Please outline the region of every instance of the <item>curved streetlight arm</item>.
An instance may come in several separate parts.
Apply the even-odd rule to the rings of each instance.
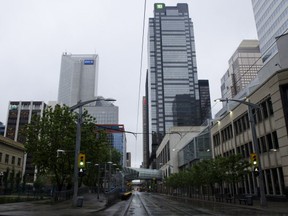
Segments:
[[[229,101],[233,101],[244,104],[248,106],[252,107],[256,109],[261,108],[259,105],[245,101],[246,100],[233,99],[223,98],[219,98],[214,100],[216,102],[226,102],[228,103]]]
[[[104,99],[98,98],[96,99],[90,100],[82,102],[81,101],[81,100],[75,105],[71,107],[70,108],[71,111],[75,111],[74,110],[83,106],[90,103],[98,101],[117,101],[114,99]]]

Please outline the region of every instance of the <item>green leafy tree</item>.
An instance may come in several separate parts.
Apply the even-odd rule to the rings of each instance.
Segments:
[[[8,166],[5,172],[4,171],[3,179],[4,189],[4,193],[8,193],[9,187],[8,189],[9,184],[9,180],[10,170]]]
[[[16,190],[18,193],[20,189],[21,179],[21,173],[19,170],[16,175],[15,181],[16,185]]]
[[[115,169],[116,168],[120,168],[119,164],[120,162],[121,156],[122,156],[120,152],[115,149],[107,144],[107,140],[106,133],[102,131],[96,140],[96,143],[95,143],[86,147],[86,159],[88,163],[86,165],[86,171],[87,175],[83,178],[83,183],[88,186],[93,187],[97,186],[98,179],[98,175],[101,175],[101,173],[98,174],[100,171],[99,167],[94,164],[102,165],[111,160],[112,164],[116,164],[116,167],[112,167]]]
[[[219,185],[220,189],[220,192],[222,195],[223,191],[223,186],[226,176],[226,174],[225,174],[227,170],[226,171],[227,158],[225,157],[218,157],[214,159],[214,181]]]
[[[30,124],[25,128],[24,135],[27,138],[24,144],[26,151],[32,155],[33,162],[37,167],[38,175],[43,176],[51,176],[51,182],[57,186],[57,190],[61,191],[64,186],[71,188],[73,183],[74,157],[75,152],[76,130],[76,125],[78,114],[70,111],[69,107],[57,105],[54,109],[48,107],[44,112],[42,117],[38,116],[34,116]],[[107,151],[103,143],[104,137],[97,139],[95,132],[95,120],[85,111],[82,116],[81,135],[81,152],[86,154],[86,161],[90,161],[92,164],[96,163],[99,158],[105,156]],[[64,152],[60,154],[58,150],[64,150]]]
[[[38,193],[45,185],[45,176],[42,176],[38,175],[36,181],[35,181],[33,186],[34,186],[35,189]]]
[[[81,152],[86,155],[86,176],[82,178],[84,184],[91,187],[95,187],[98,181],[98,173],[100,170],[94,164],[104,164],[110,161],[114,164],[119,164],[121,156],[122,155],[107,142],[108,139],[107,136],[108,135],[105,130],[99,130],[95,129],[95,124],[90,124],[88,120],[86,123],[83,123],[82,126],[83,129],[81,137],[84,137],[80,139],[82,139]],[[91,121],[94,119],[88,119]]]
[[[208,174],[206,173],[207,169],[206,164],[207,166],[206,162],[199,162],[192,167],[190,172],[192,173],[193,183],[194,185],[197,189],[198,193],[200,193],[200,195],[204,194],[204,192],[203,190],[205,186],[207,186],[208,179]]]
[[[236,184],[240,182],[243,178],[243,176],[247,174],[248,170],[249,169],[247,169],[250,165],[249,161],[245,160],[243,160],[241,155],[239,154],[235,155],[231,155],[231,156],[226,158],[226,163],[224,164],[225,170],[225,181],[232,184],[232,194],[234,195],[236,191]]]
[[[15,171],[14,166],[9,176],[9,180],[8,180],[10,184],[10,191],[13,192],[14,191],[15,181]]]
[[[208,195],[208,199],[209,197],[209,190],[210,188],[213,194],[214,192],[215,178],[217,174],[217,170],[215,166],[215,161],[213,160],[204,160],[199,163],[200,169],[200,173],[199,173],[202,177],[201,181],[203,186],[206,186]]]
[[[25,134],[26,140],[24,145],[28,154],[31,154],[33,162],[37,167],[38,173],[40,175],[48,175],[52,176],[51,181],[56,183],[58,191],[60,191],[68,178],[72,174],[73,168],[73,162],[75,146],[75,136],[77,115],[71,112],[67,106],[56,106],[54,110],[49,106],[44,112],[42,117],[35,115],[30,124],[26,127]],[[59,155],[57,151],[61,149],[65,151],[63,154]]]
[[[37,167],[39,177],[40,176],[51,176],[51,182],[57,186],[57,190],[61,191],[64,185],[68,189],[72,188],[73,183],[74,161],[76,134],[76,123],[78,118],[78,114],[70,111],[69,107],[57,105],[54,109],[48,107],[44,112],[42,117],[38,116],[34,116],[30,124],[25,128],[24,135],[26,138],[24,145],[27,152],[31,154],[33,162]],[[119,165],[121,154],[107,144],[107,134],[103,131],[95,131],[95,119],[88,114],[85,110],[82,115],[81,134],[81,147],[80,152],[85,154],[87,164],[85,165],[86,173],[87,174],[80,182],[83,180],[84,184],[88,186],[95,186],[97,179],[97,173],[95,165],[110,161]],[[58,150],[63,150],[61,154]]]
[[[193,166],[190,171],[192,180],[192,184],[196,189],[199,194],[200,190],[200,189],[203,184],[203,179],[202,170],[200,166],[198,165],[200,164],[197,164]]]
[[[241,155],[232,155],[228,157],[219,157],[213,160],[205,160],[201,161],[194,165],[189,169],[175,173],[167,178],[165,182],[167,187],[171,187],[174,189],[192,187],[202,194],[203,194],[203,189],[208,188],[214,195],[215,187],[216,183],[220,184],[221,194],[223,190],[223,182],[228,183],[232,185],[233,189],[232,193],[235,194],[236,192],[236,184],[243,180],[244,175],[245,175],[249,172],[247,168],[251,165],[247,160],[243,159]],[[210,194],[208,190],[208,196]]]

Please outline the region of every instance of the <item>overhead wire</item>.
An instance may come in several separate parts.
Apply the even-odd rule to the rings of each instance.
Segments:
[[[142,75],[143,58],[144,46],[144,37],[145,29],[146,11],[146,5],[147,1],[145,0],[144,2],[144,6],[142,26],[142,34],[141,45],[140,62],[139,76],[138,91],[138,100],[137,109],[136,126],[136,133],[134,133],[130,132],[135,136],[136,139],[135,148],[135,158],[137,158],[137,136],[138,132],[139,116],[140,111],[141,93]]]
[[[139,134],[154,134],[152,131],[152,133],[136,132],[125,130],[124,130],[120,128],[114,128],[108,125],[106,125],[96,124],[96,128],[99,128],[99,130],[96,129],[96,131],[109,131],[113,132],[111,131],[118,133],[128,133],[134,135],[135,137]],[[170,134],[178,134],[181,132],[168,132],[170,133],[165,133],[165,135]]]
[[[144,44],[144,38],[145,28],[146,12],[146,0],[144,2],[144,13],[143,18],[142,35],[141,49],[140,60],[140,72],[139,76],[138,91],[138,97],[137,114],[136,127],[136,131],[138,131],[139,115],[140,106],[141,96],[141,91],[142,75],[142,70],[143,60]]]

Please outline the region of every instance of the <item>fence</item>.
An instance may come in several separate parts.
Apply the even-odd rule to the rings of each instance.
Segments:
[[[110,191],[105,193],[105,194],[107,201],[106,206],[110,206],[111,205],[117,200],[120,198],[120,188],[116,188]]]
[[[56,202],[61,201],[69,200],[73,198],[73,194],[74,194],[73,190],[65,190],[61,191],[52,191],[51,193],[51,197],[52,201]],[[85,194],[83,193],[88,193],[89,189],[88,187],[82,187],[84,188],[79,188],[78,191],[78,195]]]

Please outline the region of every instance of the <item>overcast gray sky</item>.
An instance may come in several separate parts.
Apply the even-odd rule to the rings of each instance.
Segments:
[[[169,6],[174,6],[178,3],[188,3],[191,17],[194,24],[198,73],[199,79],[209,79],[213,114],[220,109],[220,104],[215,106],[213,100],[221,96],[220,87],[220,79],[227,69],[229,59],[243,39],[257,39],[255,23],[250,0],[195,0],[185,1],[165,0],[159,1],[147,0],[146,13],[145,41],[141,83],[140,82],[140,64],[142,29],[144,10],[144,0],[22,0],[0,0],[1,4],[0,11],[0,86],[1,90],[0,103],[0,121],[6,124],[8,104],[12,100],[39,100],[47,102],[57,100],[61,56],[63,52],[69,52],[73,54],[98,54],[100,58],[99,67],[99,82],[98,91],[100,96],[116,98],[115,105],[119,106],[119,123],[124,124],[127,131],[142,132],[142,110],[140,105],[138,128],[137,123],[138,89],[140,84],[141,91],[141,99],[144,94],[145,78],[147,66],[146,47],[148,18],[153,16],[153,3],[162,2]],[[142,135],[137,136],[137,140],[132,134],[127,134],[127,150],[132,152],[132,166],[139,166],[142,161]]]

